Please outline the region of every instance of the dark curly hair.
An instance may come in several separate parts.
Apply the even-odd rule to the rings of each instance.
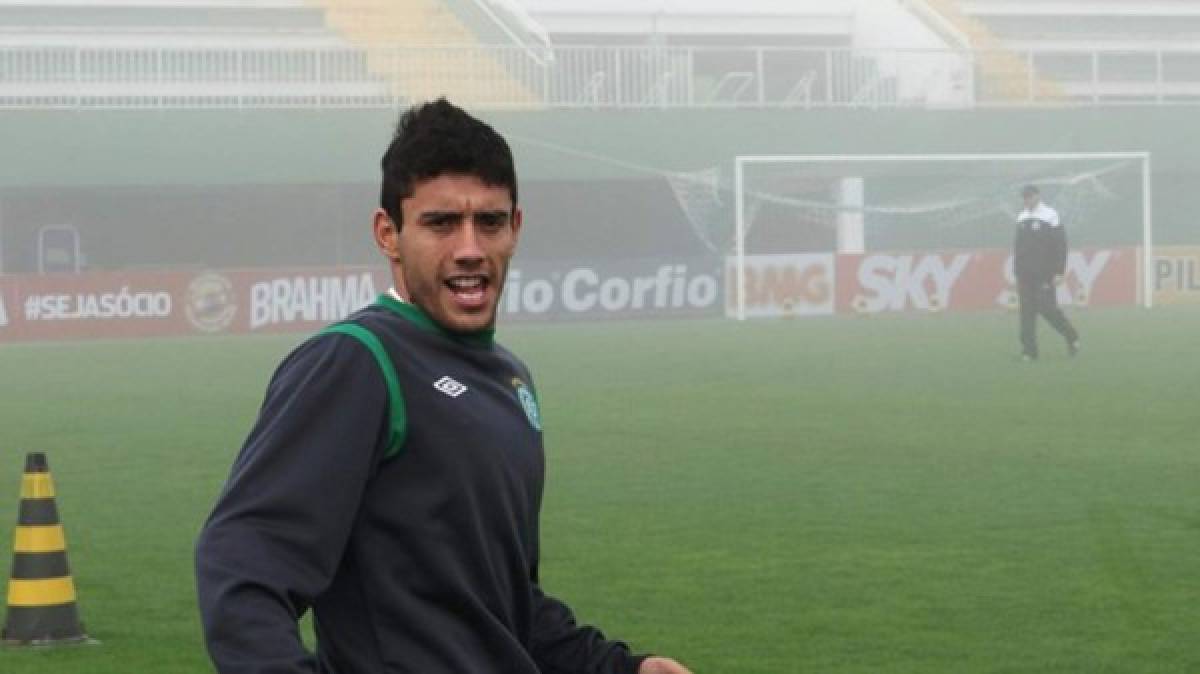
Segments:
[[[517,202],[517,183],[512,153],[505,139],[491,127],[443,98],[416,105],[404,112],[399,121],[393,138],[381,161],[382,174],[381,205],[398,228],[402,226],[401,201],[413,195],[416,184],[445,174],[477,176],[485,185],[508,188],[515,209]]]

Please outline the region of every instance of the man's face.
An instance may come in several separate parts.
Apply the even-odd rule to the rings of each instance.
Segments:
[[[510,259],[515,250],[521,225],[521,212],[515,209],[508,188],[486,185],[475,176],[446,174],[417,184],[412,195],[401,202],[403,221],[398,233],[382,209],[376,212],[375,232],[380,249],[392,260],[397,293],[422,309],[441,326],[455,332],[472,332],[492,327]]]
[[[1033,209],[1037,204],[1039,200],[1039,196],[1037,192],[1023,193],[1023,202],[1026,209]]]

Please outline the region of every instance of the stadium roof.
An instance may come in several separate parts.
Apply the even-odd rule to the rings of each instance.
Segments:
[[[551,33],[579,33],[698,32],[724,34],[743,33],[781,33],[814,34],[847,33],[852,30],[857,2],[841,0],[616,0],[516,0]]]
[[[816,11],[824,12],[853,13],[853,3],[842,0],[699,0],[607,0],[601,3],[595,0],[516,0],[529,11],[549,11],[567,13],[584,13],[593,14],[634,12],[639,13],[693,13],[731,15],[763,13],[807,14]]]

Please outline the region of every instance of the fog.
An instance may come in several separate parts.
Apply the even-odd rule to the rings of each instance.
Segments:
[[[380,265],[368,232],[371,211],[378,203],[378,161],[399,111],[409,103],[445,94],[498,127],[514,148],[530,224],[517,259],[518,279],[559,277],[583,268],[605,277],[700,276],[702,307],[611,301],[620,309],[571,311],[561,286],[527,312],[519,295],[502,305],[515,320],[738,315],[737,272],[770,274],[768,256],[1002,251],[1010,245],[1020,186],[1037,183],[1067,218],[1076,247],[1143,247],[1142,278],[1156,266],[1143,244],[1190,244],[1192,141],[1176,133],[1188,112],[1200,66],[1182,41],[1197,19],[1187,9],[1081,2],[1051,9],[1018,3],[883,2],[607,3],[508,0],[468,3],[418,29],[383,9],[235,3],[227,8],[129,9],[103,2],[89,9],[14,4],[3,7],[6,122],[0,215],[0,268],[16,282],[71,292],[108,272],[171,273],[149,284],[182,293],[197,274],[223,270],[344,269]],[[38,337],[138,332],[110,321],[31,332]],[[760,315],[809,313],[797,297],[764,297]],[[1186,290],[1188,269],[1173,258],[1163,267],[1164,283]],[[844,288],[815,312],[842,314],[857,292]],[[1002,274],[986,281],[1001,291],[1012,281]],[[1086,280],[1067,276],[1076,293],[1087,293]],[[80,273],[51,283],[40,273]],[[1121,283],[1148,283],[1126,269]],[[388,280],[372,277],[365,298]],[[254,332],[238,325],[200,328]],[[199,329],[179,319],[181,333]],[[250,292],[231,280],[230,293]]]
[[[58,394],[19,365],[44,352],[76,356],[91,347],[270,343],[261,378],[294,344],[373,301],[395,284],[370,230],[380,199],[380,160],[403,110],[443,95],[490,124],[507,139],[515,158],[524,226],[498,307],[498,325],[521,344],[596,343],[662,364],[661,381],[643,371],[647,390],[662,384],[667,417],[680,412],[670,395],[725,394],[772,418],[731,424],[789,471],[792,444],[778,450],[763,425],[825,437],[764,381],[785,377],[828,395],[810,403],[827,416],[845,415],[846,479],[873,462],[892,471],[862,491],[867,502],[910,477],[894,454],[937,446],[924,424],[951,424],[988,407],[1005,430],[1044,413],[1098,415],[1078,422],[1103,459],[1100,482],[1119,490],[1122,454],[1146,426],[1159,430],[1127,500],[1151,499],[1159,476],[1178,497],[1155,511],[1195,533],[1195,504],[1172,480],[1194,469],[1195,416],[1159,403],[1159,386],[1178,402],[1196,370],[1189,336],[1200,300],[1200,137],[1193,132],[1200,95],[1200,11],[1195,2],[975,0],[520,0],[103,2],[0,2],[0,360],[20,376],[0,372],[2,487],[19,448],[63,444],[68,420],[25,421],[33,389],[48,397],[37,408],[53,408]],[[1046,291],[1083,334],[1080,357],[1042,321],[1034,382],[1009,379],[1029,348],[1018,340],[1019,292],[1012,251],[1030,185],[1061,220],[1068,248]],[[1112,593],[1087,599],[1149,626],[1195,624],[1195,610],[1156,614],[1153,600],[1127,598],[1134,585],[1154,597],[1186,594],[1164,579],[1168,563],[1152,556],[1145,573],[1097,583]],[[956,470],[1004,473],[980,447],[1016,447],[1064,471],[1084,450],[1057,454],[1016,431],[977,442],[969,459],[913,463],[934,490]],[[790,645],[765,663],[721,658],[712,644],[694,655],[717,671],[851,671]],[[1200,662],[1193,646],[1174,654],[1139,632],[1113,669],[1144,661],[1185,672]],[[1088,508],[1054,511],[1055,522],[1087,520],[1104,535],[1139,537],[1141,519],[1098,525],[1111,511],[1089,492]],[[876,409],[894,412],[895,441],[867,460],[854,440]],[[765,488],[747,477],[728,497],[768,520],[795,494],[781,487],[774,505],[750,506]],[[780,365],[725,373],[719,366],[769,354]],[[1042,661],[996,656],[1022,672],[1053,668],[1053,646]],[[980,407],[953,411],[976,374]],[[796,449],[806,480],[829,466]],[[1130,543],[1112,554],[1111,566],[1138,566]],[[623,408],[608,422],[637,424],[649,411]],[[702,333],[715,341],[673,355],[673,346]],[[836,538],[839,525],[816,522],[801,533]],[[871,395],[918,381],[912,399]],[[857,371],[864,353],[886,364],[881,371]],[[1035,410],[1023,404],[1036,392],[1055,401]],[[653,470],[695,471],[684,459]],[[572,379],[559,372],[558,391],[568,398]],[[995,527],[1025,527],[1022,512]],[[664,430],[653,445],[680,447]],[[788,622],[788,634],[822,629]],[[663,632],[671,647],[692,638]],[[996,499],[1020,501],[1017,486]],[[1083,362],[1090,375],[1061,370]]]

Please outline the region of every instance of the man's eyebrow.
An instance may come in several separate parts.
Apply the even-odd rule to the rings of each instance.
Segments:
[[[481,209],[476,211],[474,215],[478,216],[487,217],[493,219],[498,219],[505,220],[512,216],[509,210],[501,208],[497,208],[495,209]]]
[[[463,217],[463,211],[455,209],[432,209],[419,214],[418,219],[422,221],[442,220],[446,219]]]

